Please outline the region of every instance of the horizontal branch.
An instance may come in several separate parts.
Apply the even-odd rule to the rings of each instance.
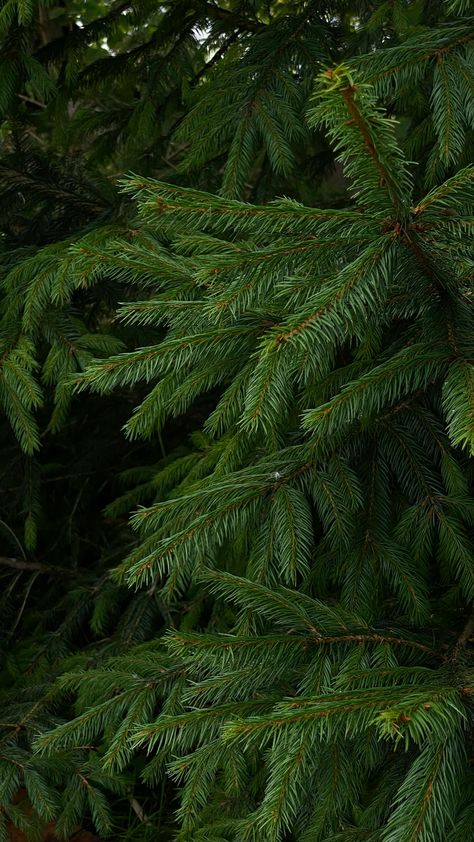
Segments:
[[[68,576],[72,575],[72,571],[66,568],[57,567],[46,565],[40,562],[29,561],[12,557],[8,557],[0,556],[0,567],[6,567],[21,571],[39,572],[48,575],[55,575]]]

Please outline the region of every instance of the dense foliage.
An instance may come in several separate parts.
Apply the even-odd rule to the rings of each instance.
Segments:
[[[49,822],[58,838],[71,839],[79,826],[94,828],[100,839],[178,839],[182,842],[458,842],[474,834],[472,753],[474,597],[472,474],[474,395],[472,308],[474,185],[474,8],[465,0],[424,3],[418,0],[312,2],[183,0],[120,2],[5,0],[0,5],[0,260],[2,305],[0,333],[2,633],[0,791],[0,839],[17,826],[33,841]]]

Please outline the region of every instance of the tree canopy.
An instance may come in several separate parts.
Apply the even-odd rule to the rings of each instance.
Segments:
[[[458,842],[474,833],[472,754],[474,598],[472,459],[474,448],[473,290],[474,132],[474,7],[465,0],[338,0],[331,2],[268,0],[187,0],[116,2],[4,0],[0,4],[0,353],[2,649],[0,736],[0,839],[9,840],[14,826],[34,841],[49,827],[57,839],[72,839],[80,827],[101,838],[211,842]]]

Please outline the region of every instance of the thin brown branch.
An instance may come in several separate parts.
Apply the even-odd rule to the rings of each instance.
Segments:
[[[229,47],[236,41],[240,34],[237,29],[235,32],[231,34],[221,46],[213,55],[207,63],[203,65],[200,71],[197,73],[192,82],[192,87],[194,87],[200,80],[224,55]]]
[[[452,659],[456,660],[462,652],[474,634],[474,611],[466,622],[456,642],[453,652]]]
[[[22,94],[18,93],[17,95],[19,99],[23,101],[31,104],[41,108],[43,109],[46,108],[46,104],[37,100]]]
[[[140,803],[139,803],[135,797],[131,796],[129,800],[131,807],[137,816],[141,823],[148,823],[149,819]]]
[[[357,127],[368,151],[380,175],[380,186],[385,188],[395,209],[399,211],[399,203],[396,198],[392,189],[393,185],[393,179],[390,173],[383,164],[377,151],[372,137],[367,125],[356,104],[354,94],[357,89],[353,86],[349,86],[341,89],[341,93],[352,120]]]
[[[36,572],[42,573],[46,575],[67,576],[72,575],[72,572],[66,568],[57,567],[46,565],[40,562],[29,561],[12,557],[8,557],[0,556],[0,566],[10,568],[21,571]]]
[[[259,31],[265,28],[265,24],[256,19],[251,19],[238,14],[238,13],[216,5],[210,2],[204,2],[201,7],[206,14],[210,19],[221,20],[227,22],[231,25],[243,31],[247,31],[252,32]]]

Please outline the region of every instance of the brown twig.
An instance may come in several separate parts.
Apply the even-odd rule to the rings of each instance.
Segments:
[[[22,94],[18,93],[17,95],[19,99],[23,101],[34,105],[43,109],[47,107],[46,104],[40,101]]]
[[[462,651],[466,646],[470,639],[474,634],[474,611],[465,624],[460,634],[454,647],[453,652],[452,659],[455,660],[458,658]]]
[[[72,571],[65,568],[57,567],[46,565],[40,562],[28,561],[12,557],[8,557],[0,556],[0,566],[7,567],[21,571],[37,572],[49,575],[71,576]]]

